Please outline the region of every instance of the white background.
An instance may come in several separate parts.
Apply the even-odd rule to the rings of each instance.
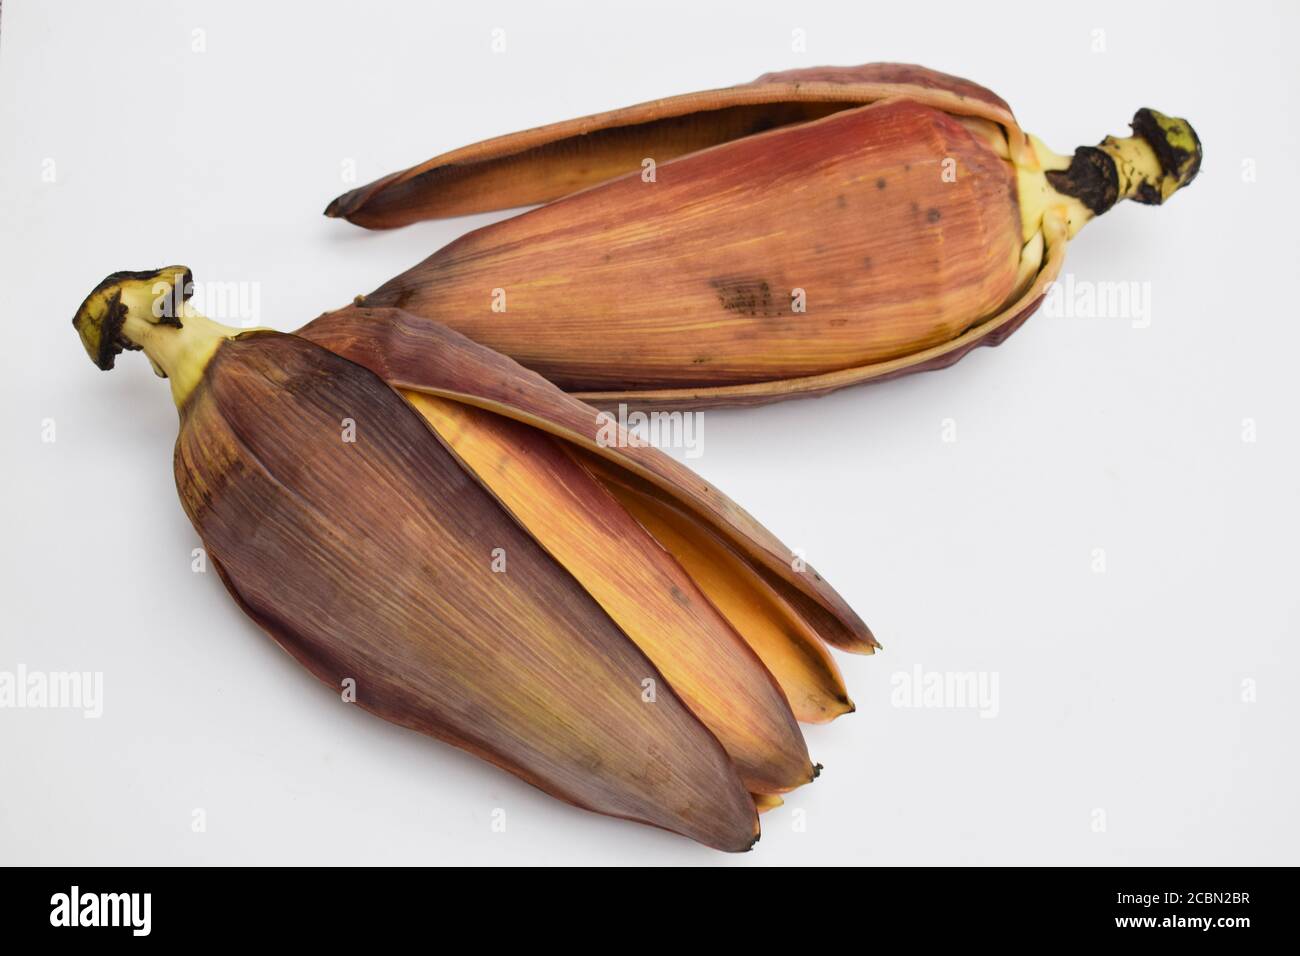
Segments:
[[[1300,862],[1296,753],[1300,620],[1297,580],[1297,231],[1297,8],[1289,4],[1082,4],[760,3],[518,4],[8,2],[0,26],[0,299],[3,450],[0,669],[102,671],[104,717],[59,710],[0,710],[0,862],[88,864],[204,862],[799,864],[1203,864]],[[170,464],[177,419],[167,389],[133,353],[109,376],[90,366],[68,321],[86,292],[109,271],[186,263],[202,280],[256,283],[263,323],[286,331],[376,285],[494,214],[372,234],[319,215],[353,160],[359,183],[478,138],[670,94],[742,82],[768,70],[878,60],[916,61],[984,83],[1009,100],[1023,125],[1063,153],[1121,131],[1140,105],[1190,118],[1206,146],[1201,178],[1162,209],[1123,204],[1077,237],[1066,267],[1078,282],[1149,282],[1152,319],[1034,317],[1000,349],[981,349],[950,370],[764,409],[707,412],[701,471],[812,560],[871,624],[887,650],[873,658],[839,657],[859,712],[806,735],[826,774],[767,817],[755,852],[728,857],[669,834],[575,810],[466,755],[343,706],[242,617],[214,575],[190,572],[195,536],[176,499]],[[915,668],[997,673],[1000,713],[891,707],[891,676]],[[507,51],[491,53],[492,29],[505,29]],[[791,51],[793,29],[806,30],[807,53]],[[491,832],[493,809],[506,810],[506,832]],[[206,811],[207,832],[191,832],[194,809]],[[941,441],[944,419],[956,421],[957,442]]]

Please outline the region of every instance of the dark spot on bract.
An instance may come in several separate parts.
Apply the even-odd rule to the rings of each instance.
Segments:
[[[848,203],[847,197],[843,194],[839,194],[836,199],[837,207],[842,209],[847,207]]]
[[[941,218],[941,213],[939,209],[935,207],[932,207],[927,210],[926,215],[927,221],[931,223],[937,223]]]
[[[887,186],[887,182],[885,178],[882,177],[877,179],[875,185],[878,190],[884,190]]]
[[[872,256],[865,256],[862,261],[863,268],[868,271],[872,270],[873,264]]]
[[[783,310],[773,297],[769,283],[765,280],[749,278],[717,278],[710,281],[712,286],[716,290],[720,303],[725,310],[744,315],[772,317],[783,314]]]

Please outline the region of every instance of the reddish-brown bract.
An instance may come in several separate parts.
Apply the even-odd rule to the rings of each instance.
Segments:
[[[982,118],[1007,129],[1014,152],[1024,140],[1006,103],[989,90],[967,80],[913,64],[874,63],[848,67],[818,67],[767,73],[750,83],[668,97],[501,136],[464,146],[336,197],[325,213],[370,228],[391,228],[416,221],[545,202],[638,169],[647,156],[660,163],[742,137],[889,98],[905,98],[956,115]]]
[[[565,447],[568,443],[524,423],[452,400],[408,391],[408,400],[433,428],[441,440],[545,550],[560,562],[658,668],[680,698],[720,741],[750,792],[781,793],[810,782],[815,774],[794,714],[781,687],[743,636],[724,618],[668,548],[643,528],[613,494]]]
[[[864,622],[823,578],[735,502],[668,455],[620,432],[617,441],[608,441],[609,419],[513,361],[430,319],[394,309],[373,309],[354,306],[319,316],[296,334],[366,367],[395,387],[451,398],[525,422],[558,436],[619,467],[621,482],[664,500],[713,531],[747,560],[823,639],[845,651],[871,654],[878,646]]]
[[[183,409],[174,465],[181,501],[235,599],[280,645],[335,690],[352,678],[359,705],[391,721],[463,747],[578,806],[661,826],[720,849],[744,850],[759,833],[754,804],[721,746],[608,616],[461,465],[398,394],[372,373],[297,337],[259,331],[222,343]],[[508,555],[508,574],[492,573],[494,548]],[[653,707],[640,697],[646,677],[659,683]],[[344,441],[346,419],[355,423],[355,441]]]
[[[946,342],[997,311],[1013,292],[1021,245],[1013,168],[953,115],[907,100],[888,101],[733,142],[657,167],[655,183],[634,174],[469,234],[367,296],[366,305],[399,307],[438,319],[573,391],[744,384],[806,376],[877,363]]]

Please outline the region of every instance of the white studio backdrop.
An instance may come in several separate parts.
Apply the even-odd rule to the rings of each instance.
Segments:
[[[1288,3],[1159,4],[607,3],[9,3],[0,14],[0,308],[4,318],[0,669],[102,673],[102,712],[0,708],[0,862],[17,863],[1249,864],[1298,862],[1300,609],[1296,555],[1300,318],[1295,304],[1298,8]],[[728,857],[669,834],[577,811],[464,754],[341,705],[241,615],[214,575],[190,570],[197,538],[177,501],[170,465],[177,420],[167,389],[134,354],[105,376],[89,365],[68,322],[84,294],[108,272],[178,263],[241,292],[256,323],[288,330],[374,286],[499,212],[373,234],[321,216],[326,201],[354,185],[480,138],[671,94],[743,82],[770,70],[876,60],[916,62],[978,81],[1008,99],[1022,124],[1061,153],[1121,132],[1141,105],[1190,118],[1206,147],[1201,178],[1161,209],[1126,204],[1085,229],[1069,250],[1067,281],[1129,284],[1139,297],[1119,316],[1039,312],[1001,348],[977,350],[953,368],[805,402],[706,413],[702,455],[688,462],[811,560],[872,626],[886,650],[873,658],[839,657],[859,712],[806,734],[825,775],[770,814],[755,852]],[[971,673],[997,690],[990,707],[908,707],[916,680]]]

